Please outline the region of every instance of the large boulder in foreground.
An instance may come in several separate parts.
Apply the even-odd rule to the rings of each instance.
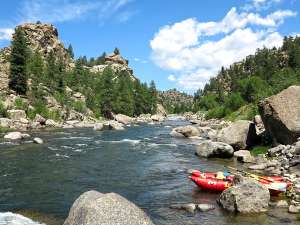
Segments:
[[[83,194],[76,200],[71,208],[70,212],[68,217],[64,223],[64,225],[110,225],[114,224],[119,225],[154,225],[148,216],[139,208],[134,204],[117,194],[113,193],[103,194],[99,192],[95,191],[88,191]]]
[[[213,158],[211,157],[222,158],[230,158],[232,157],[234,153],[234,149],[228,144],[220,142],[215,142],[208,140],[210,141],[205,141],[199,144],[196,148],[196,155],[201,156],[199,157]]]
[[[275,142],[285,144],[291,144],[297,141],[297,138],[300,137],[300,86],[291,86],[278,94],[270,97],[259,103],[259,111],[261,115],[264,124],[267,131],[273,138]]]
[[[193,137],[200,136],[200,132],[196,127],[189,125],[187,126],[182,126],[174,128],[171,133],[172,136],[177,136],[174,134],[178,134],[178,136],[182,135],[182,136],[186,137],[190,138],[188,137]]]
[[[235,150],[246,149],[256,144],[259,140],[259,139],[256,133],[255,125],[253,122],[245,120],[240,120],[233,123],[227,127],[222,129],[218,134],[217,139],[217,141],[226,143],[231,145]]]
[[[229,211],[243,213],[252,213],[267,212],[270,199],[270,194],[267,188],[254,179],[242,177],[238,175],[234,177],[233,186],[223,191],[218,201],[221,206],[225,209]]]

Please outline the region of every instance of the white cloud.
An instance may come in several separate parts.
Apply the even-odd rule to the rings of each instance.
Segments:
[[[10,40],[12,36],[12,35],[14,32],[14,30],[10,28],[0,28],[0,41],[3,40]]]
[[[176,81],[176,76],[172,74],[168,76],[168,80],[172,81]]]
[[[35,22],[39,20],[43,22],[51,22],[49,23],[58,22],[63,22],[78,19],[93,15],[102,18],[108,17],[115,13],[130,2],[133,0],[119,0],[87,1],[79,1],[63,0],[65,1],[57,0],[50,0],[46,1],[42,0],[26,0],[23,6],[20,10],[21,20],[23,22]],[[127,15],[127,21],[129,18]]]
[[[243,9],[247,11],[251,10],[255,10],[259,11],[268,9],[274,4],[279,3],[283,0],[249,0],[251,1],[244,6],[243,5]]]
[[[203,86],[211,77],[215,75],[222,66],[227,67],[233,63],[241,60],[247,56],[254,53],[256,49],[265,46],[269,48],[281,46],[282,42],[282,37],[277,31],[277,26],[284,22],[285,18],[294,16],[297,14],[289,10],[279,10],[264,17],[255,13],[237,12],[236,8],[232,8],[222,20],[217,22],[200,22],[193,18],[188,19],[174,24],[162,27],[155,35],[150,44],[152,51],[152,60],[160,67],[167,70],[173,71],[177,77],[178,85],[186,89],[196,89]],[[219,35],[218,38],[210,38]]]

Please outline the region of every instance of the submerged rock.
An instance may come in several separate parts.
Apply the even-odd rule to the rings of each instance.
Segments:
[[[43,144],[44,142],[41,138],[35,137],[33,140],[34,143],[39,144]]]
[[[204,157],[208,158],[212,157],[223,158],[230,158],[232,157],[234,153],[234,149],[228,144],[220,142],[206,141],[205,141],[196,146],[196,155],[201,156],[199,157]]]
[[[139,208],[134,204],[117,194],[113,193],[103,194],[99,192],[95,191],[88,191],[83,194],[75,201],[70,210],[68,217],[64,223],[64,225],[111,225],[115,224],[122,225],[154,225],[148,216]]]
[[[197,207],[197,205],[193,203],[188,203],[184,204],[180,204],[172,205],[170,207],[171,209],[175,209],[184,210],[190,213],[194,213]]]
[[[270,199],[270,194],[268,189],[257,181],[253,179],[239,176],[235,176],[234,181],[234,185],[222,192],[222,193],[218,201],[223,208],[229,211],[243,213],[252,213],[267,212]]]

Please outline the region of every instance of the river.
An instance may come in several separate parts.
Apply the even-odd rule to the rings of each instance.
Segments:
[[[46,142],[42,145],[37,145],[27,141],[21,143],[0,141],[0,213],[0,224],[3,225],[8,211],[21,214],[38,219],[50,225],[62,224],[68,213],[70,207],[76,198],[84,192],[92,189],[102,192],[116,192],[130,200],[146,211],[156,225],[238,225],[259,224],[263,225],[292,224],[297,224],[295,217],[287,214],[285,209],[272,209],[266,214],[242,216],[234,215],[221,210],[216,203],[219,194],[202,192],[187,178],[187,170],[193,168],[210,171],[223,170],[223,164],[232,164],[232,161],[200,159],[194,155],[195,145],[200,140],[192,140],[172,138],[169,134],[173,127],[187,123],[183,121],[167,121],[160,125],[131,126],[124,131],[108,131],[98,132],[91,129],[74,129],[50,131],[31,133],[33,137],[38,136]],[[216,205],[217,209],[209,212],[198,212],[194,215],[174,209],[170,209],[170,205],[180,203],[208,203]],[[17,221],[12,225],[23,224]]]

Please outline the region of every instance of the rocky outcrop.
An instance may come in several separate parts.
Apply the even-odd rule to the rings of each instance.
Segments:
[[[159,115],[166,117],[167,115],[167,113],[165,109],[162,104],[157,104],[157,109],[156,113]]]
[[[270,199],[270,194],[268,189],[257,181],[253,179],[239,176],[235,176],[233,186],[223,191],[218,201],[223,208],[229,211],[243,213],[252,213],[267,212]]]
[[[9,118],[13,120],[17,120],[26,119],[27,115],[26,117],[26,112],[23,110],[8,110],[7,113]]]
[[[291,86],[278,94],[270,97],[259,103],[259,111],[261,115],[264,124],[267,131],[276,143],[289,144],[296,142],[297,138],[300,137],[300,86]]]
[[[136,80],[136,78],[133,73],[133,71],[128,65],[128,60],[124,59],[120,54],[113,53],[105,57],[104,62],[104,64],[100,65],[96,65],[92,67],[89,67],[89,70],[94,73],[103,73],[103,72],[108,66],[114,73],[118,74],[122,74],[121,73],[129,75],[132,80]]]
[[[217,140],[221,142],[224,142],[231,145],[235,150],[246,149],[254,145],[258,142],[259,139],[256,133],[255,125],[253,122],[244,120],[239,120],[222,129],[218,134]]]
[[[200,133],[198,129],[194,126],[189,125],[187,126],[182,126],[174,128],[171,133],[172,136],[183,136],[188,138],[192,137],[196,137],[200,135]]]
[[[180,92],[175,89],[172,89],[170,90],[158,92],[158,94],[159,102],[168,109],[168,108],[172,108],[173,110],[177,107],[180,107],[185,106],[185,108],[191,108],[193,103],[193,96],[182,92]]]
[[[16,26],[21,29],[24,33],[27,40],[28,47],[34,52],[39,52],[42,57],[46,58],[50,53],[54,53],[66,66],[68,68],[74,66],[74,65],[69,55],[67,50],[62,43],[58,38],[58,32],[56,28],[51,24],[27,23]],[[10,64],[8,58],[10,55],[11,49],[12,48],[8,47],[1,50],[0,55],[0,91],[6,91],[8,87],[8,82],[9,70]]]
[[[67,50],[59,39],[58,37],[58,33],[57,28],[50,24],[28,23],[27,23],[17,26],[17,28],[21,28],[23,31],[27,39],[28,46],[29,46],[31,50],[39,52],[43,57],[47,57],[50,53],[53,53],[58,56],[63,63],[68,66],[71,62],[71,60]]]
[[[219,142],[207,141],[205,141],[196,146],[196,155],[197,155],[201,157],[212,158],[212,157],[221,158],[230,158],[233,156],[234,150],[231,146],[225,143]]]
[[[117,194],[113,193],[103,194],[99,192],[94,191],[90,191],[83,194],[75,201],[70,210],[68,217],[64,223],[64,225],[110,225],[114,224],[123,225],[154,225],[148,216],[139,208],[134,204]]]

